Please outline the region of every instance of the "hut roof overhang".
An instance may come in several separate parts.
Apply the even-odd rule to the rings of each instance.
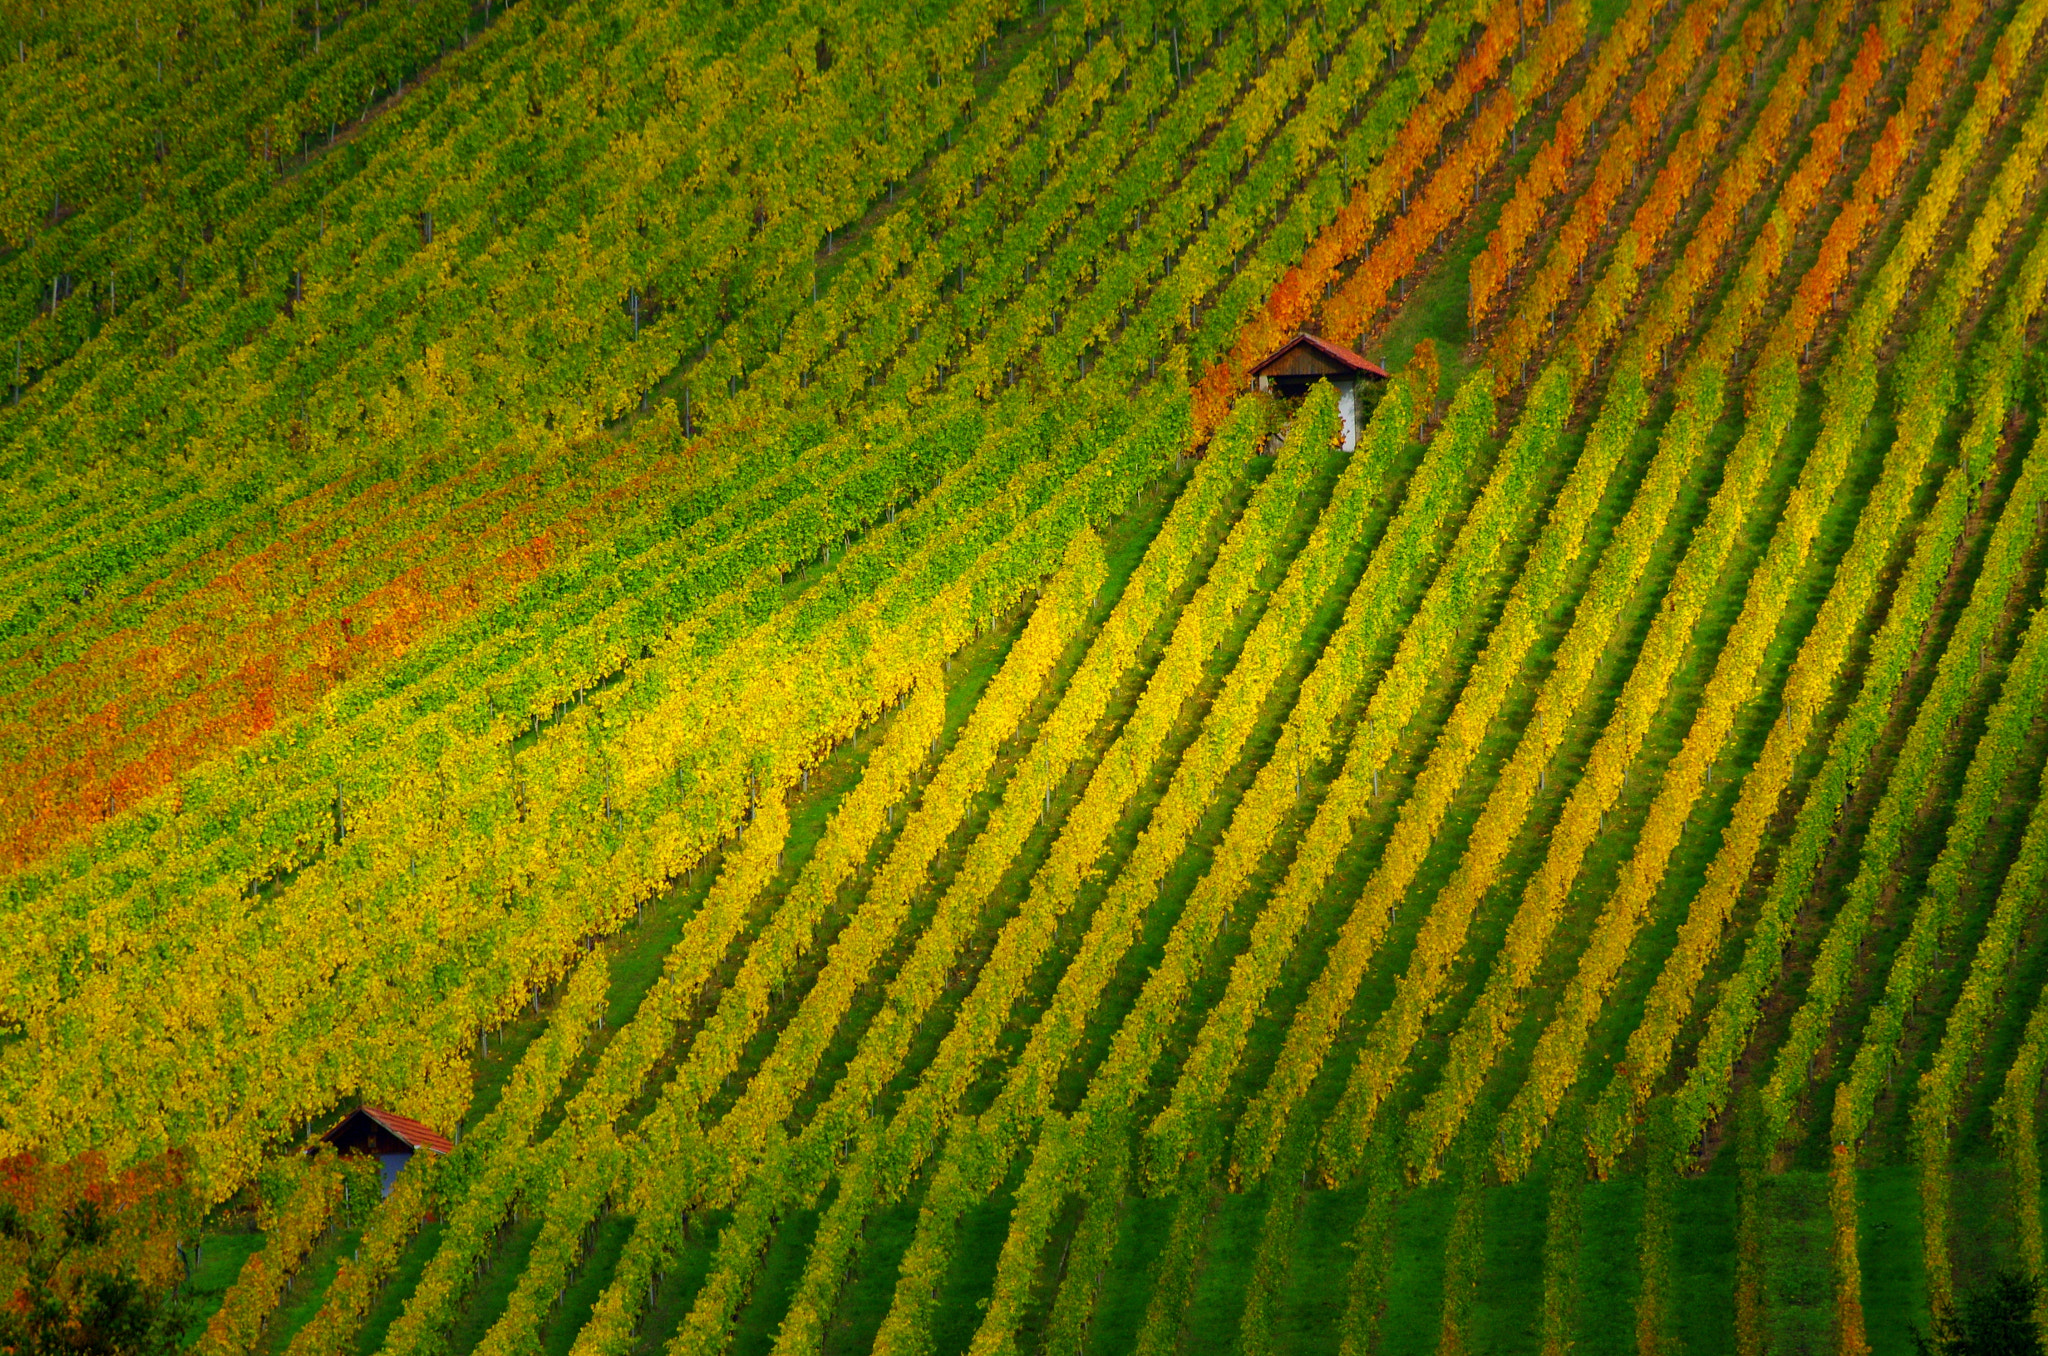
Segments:
[[[1340,380],[1369,376],[1384,380],[1390,376],[1384,368],[1350,349],[1314,335],[1304,332],[1289,340],[1250,369],[1251,377],[1276,376],[1325,377]]]
[[[322,1136],[323,1141],[334,1142],[341,1138],[359,1118],[366,1118],[414,1150],[426,1150],[445,1155],[453,1151],[454,1146],[448,1137],[413,1119],[378,1108],[364,1106],[350,1113]]]

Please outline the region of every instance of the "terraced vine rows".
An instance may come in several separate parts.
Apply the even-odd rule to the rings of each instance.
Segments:
[[[221,1352],[1056,1351],[1891,1350],[2000,1266],[2040,1269],[2044,771],[2048,53],[2044,0],[1294,4],[628,7],[520,4],[286,10],[234,31],[86,4],[58,20],[8,13],[10,128],[63,112],[99,163],[28,136],[0,191],[23,368],[2,421],[0,752],[10,938],[0,981],[0,1149],[132,1159],[189,1147],[217,1200],[354,1098],[466,1130],[446,1162],[418,1159],[362,1225],[331,1230],[342,1173],[316,1159],[202,1338]],[[1394,368],[1348,451],[1328,384],[1294,405],[1244,391],[1244,368],[1296,328],[1317,328]],[[92,63],[118,75],[88,99],[46,79]],[[507,1025],[532,1041],[517,1061],[484,1058]]]

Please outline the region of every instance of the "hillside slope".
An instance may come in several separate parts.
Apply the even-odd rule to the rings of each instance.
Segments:
[[[732,8],[366,1],[207,18],[105,5],[6,7],[9,159],[0,196],[17,374],[0,421],[0,843],[10,946],[0,967],[0,1153],[192,1154],[215,1201],[360,1099],[463,1132],[458,1148],[339,1233],[333,1173],[313,1171],[200,1340],[208,1350],[330,1351],[1892,1349],[1999,1269],[2043,1271],[2036,1109],[2048,1050],[2043,574],[2048,41],[2045,0],[1269,4]],[[1350,451],[1327,384],[1294,403],[1247,390],[1246,368],[1304,328],[1389,366]]]

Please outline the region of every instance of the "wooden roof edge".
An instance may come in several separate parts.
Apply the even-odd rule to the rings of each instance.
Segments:
[[[455,1146],[449,1138],[418,1121],[380,1108],[364,1105],[347,1114],[332,1128],[323,1135],[322,1139],[330,1139],[357,1114],[365,1115],[415,1150],[426,1149],[444,1155],[452,1153]]]
[[[1297,346],[1306,344],[1324,356],[1357,372],[1373,375],[1384,379],[1390,376],[1386,369],[1349,348],[1303,330],[1250,368],[1250,374],[1256,376]]]

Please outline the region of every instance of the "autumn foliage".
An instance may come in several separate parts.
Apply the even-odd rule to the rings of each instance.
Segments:
[[[59,1164],[25,1153],[0,1161],[0,1333],[0,1350],[20,1352],[172,1349],[179,1337],[184,1311],[169,1294],[187,1275],[201,1208],[187,1180],[189,1157],[174,1151],[113,1172],[99,1153],[88,1153]]]
[[[1260,312],[1245,321],[1228,353],[1204,372],[1195,387],[1195,428],[1198,437],[1215,427],[1244,383],[1246,370],[1317,314],[1339,275],[1358,257],[1390,214],[1404,211],[1409,187],[1442,143],[1447,131],[1496,78],[1515,50],[1525,4],[1502,0],[1491,9],[1476,43],[1443,87],[1431,93],[1407,120],[1388,153],[1353,191],[1342,209],[1272,287]],[[1559,28],[1584,27],[1583,5],[1566,4],[1556,23]],[[1495,106],[1515,107],[1513,96],[1504,90]],[[1350,334],[1331,328],[1332,337],[1348,341]]]

